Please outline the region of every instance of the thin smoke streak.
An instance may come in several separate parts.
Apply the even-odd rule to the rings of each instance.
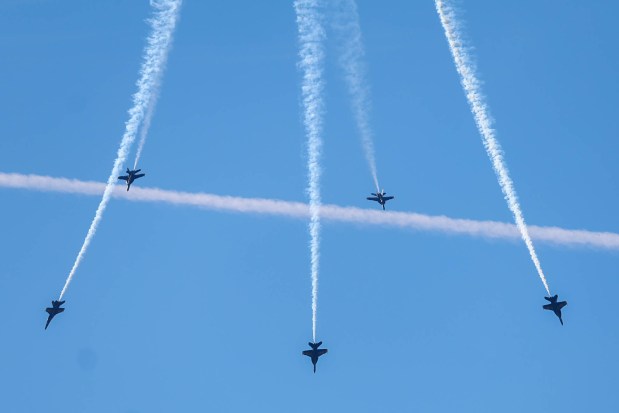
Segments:
[[[145,113],[143,122],[139,130],[139,135],[140,135],[134,163],[133,170],[136,170],[146,141],[154,113],[155,106],[158,99],[158,91],[160,84],[159,79],[155,87],[155,91],[152,95]]]
[[[376,163],[372,129],[369,120],[369,114],[371,110],[370,92],[366,79],[366,68],[362,61],[365,56],[357,6],[354,0],[341,0],[338,4],[342,8],[338,12],[335,27],[341,38],[342,44],[339,62],[342,68],[351,99],[352,109],[360,136],[363,149],[377,192],[380,191]]]
[[[423,232],[432,232],[455,235],[465,235],[484,239],[516,241],[521,237],[515,224],[492,221],[481,221],[429,215],[407,212],[383,211],[323,204],[321,208],[321,218],[328,221],[358,224],[364,227],[371,226],[386,226]],[[215,195],[216,194],[182,192],[154,188],[134,187],[130,192],[126,192],[123,185],[115,185],[112,193],[112,197],[134,202],[162,203],[180,206],[191,206],[207,210],[247,214],[257,214],[287,217],[297,219],[306,219],[310,216],[309,207],[306,203],[270,199]],[[54,177],[0,172],[0,187],[26,190],[94,196],[100,196],[106,188],[106,183]],[[552,245],[574,248],[578,247],[612,251],[619,251],[619,234],[610,232],[598,232],[532,225],[528,228],[536,241]]]
[[[299,55],[299,66],[303,72],[302,91],[304,114],[304,122],[307,138],[308,162],[308,186],[310,217],[309,229],[310,237],[312,296],[312,327],[313,341],[316,342],[319,261],[320,255],[320,215],[321,211],[320,180],[321,171],[320,162],[323,104],[322,100],[323,80],[322,81],[324,53],[322,45],[325,35],[321,22],[317,0],[296,0],[294,4],[298,29],[298,36],[300,48]]]
[[[480,83],[478,79],[468,51],[464,44],[463,38],[458,20],[455,11],[449,4],[449,0],[435,0],[435,4],[459,75],[478,129],[482,137],[484,146],[491,161],[502,191],[520,232],[522,238],[526,245],[539,276],[548,294],[551,295],[550,290],[532,241],[518,201],[514,186],[503,158],[503,153],[500,145],[496,138],[491,119],[488,113],[488,106],[482,93]]]
[[[155,16],[150,20],[152,31],[148,38],[140,72],[141,76],[137,83],[138,90],[133,97],[134,106],[128,111],[130,116],[110,175],[101,200],[81,248],[60,294],[59,301],[63,298],[96,232],[110,198],[118,176],[134,141],[139,126],[144,117],[144,113],[148,104],[152,100],[158,81],[165,66],[166,59],[182,0],[172,0],[156,1],[152,0],[151,4],[155,9]]]

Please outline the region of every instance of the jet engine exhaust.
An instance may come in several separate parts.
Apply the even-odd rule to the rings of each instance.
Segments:
[[[344,72],[346,82],[351,100],[352,109],[360,136],[363,149],[377,192],[380,191],[376,164],[374,143],[369,120],[371,108],[370,92],[366,78],[366,68],[363,62],[364,50],[357,6],[354,0],[342,0],[336,3],[343,9],[338,11],[335,26],[342,43],[339,62]]]
[[[321,17],[318,9],[319,5],[317,0],[296,0],[294,4],[298,29],[299,51],[299,66],[303,72],[302,91],[304,114],[304,123],[307,139],[308,161],[308,186],[310,217],[309,229],[310,237],[312,295],[312,329],[314,342],[316,337],[318,286],[320,234],[320,209],[321,205],[320,188],[320,177],[321,173],[320,160],[320,155],[322,144],[322,126],[323,100],[322,96],[323,84],[324,58],[323,41],[325,37],[325,32],[321,22]]]

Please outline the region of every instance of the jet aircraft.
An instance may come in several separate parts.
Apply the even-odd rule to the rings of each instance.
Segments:
[[[385,203],[389,200],[393,199],[395,197],[393,196],[386,196],[385,197],[386,193],[383,188],[383,190],[382,191],[375,193],[371,193],[372,197],[368,197],[365,199],[378,202],[382,207],[384,211],[385,209]]]
[[[550,304],[543,305],[543,309],[553,311],[555,314],[559,319],[562,325],[563,325],[561,310],[561,309],[567,305],[567,301],[562,301],[558,302],[558,295],[555,295],[551,297],[544,297],[546,300],[550,302]]]
[[[65,303],[65,301],[52,301],[52,307],[49,307],[44,310],[49,314],[45,328],[46,329],[54,317],[58,314],[64,311],[66,309],[59,307]]]
[[[324,354],[325,354],[329,351],[326,349],[318,349],[318,347],[322,344],[322,340],[321,342],[315,343],[310,342],[308,343],[312,349],[313,350],[306,350],[301,353],[311,358],[311,361],[313,365],[314,374],[316,371],[316,365],[318,361],[318,358]]]
[[[127,175],[119,176],[118,179],[126,180],[127,184],[127,191],[129,191],[131,185],[134,181],[134,180],[142,177],[146,175],[143,173],[140,174],[141,169],[134,170],[130,170],[128,167],[126,171]]]

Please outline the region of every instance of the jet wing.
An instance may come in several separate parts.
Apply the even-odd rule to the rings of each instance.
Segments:
[[[552,305],[550,304],[546,304],[548,305],[543,305],[543,309],[548,310],[552,310]]]
[[[138,174],[134,175],[134,179],[140,178],[146,175],[143,173],[142,174]]]
[[[121,179],[126,181],[130,178],[127,176],[119,176],[118,179]]]
[[[558,308],[559,310],[566,306],[568,304],[566,303],[568,302],[565,301],[557,303],[558,304]]]
[[[379,198],[377,197],[368,197],[365,199],[369,200],[374,201],[379,201]]]
[[[382,200],[386,201],[390,200],[394,198],[394,196],[386,196],[382,198],[384,199]]]
[[[320,356],[326,354],[328,351],[328,349],[319,349],[317,350],[318,354],[316,355]]]
[[[306,350],[302,352],[302,354],[310,357],[312,356],[312,351],[310,350]]]

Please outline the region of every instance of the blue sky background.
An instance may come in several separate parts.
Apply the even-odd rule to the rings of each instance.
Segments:
[[[3,411],[124,412],[210,411],[253,412],[377,411],[470,412],[616,411],[619,407],[617,380],[619,338],[613,294],[619,287],[616,271],[617,252],[536,245],[552,290],[569,301],[562,328],[552,313],[542,311],[544,289],[522,243],[326,222],[323,228],[317,336],[329,350],[313,375],[309,360],[300,355],[311,335],[308,234],[305,221],[113,200],[66,297],[68,309],[44,331],[45,307],[58,296],[98,205],[100,198],[0,189],[0,285],[6,309],[0,323],[0,383]],[[617,232],[617,109],[619,58],[616,45],[618,6],[608,1],[521,1],[517,2],[459,1],[500,141],[529,224]],[[291,2],[209,2],[185,0],[141,166],[148,175],[136,185],[243,196],[305,201],[306,173],[294,9]],[[7,0],[0,3],[0,113],[0,171],[106,181],[124,128],[148,30],[148,1],[85,1]],[[387,208],[472,219],[511,220],[462,90],[432,1],[358,2],[373,106],[371,114],[380,184],[397,197]],[[322,197],[326,203],[377,208],[364,199],[373,187],[354,123],[342,74],[337,64],[337,39],[331,30],[327,44]]]

